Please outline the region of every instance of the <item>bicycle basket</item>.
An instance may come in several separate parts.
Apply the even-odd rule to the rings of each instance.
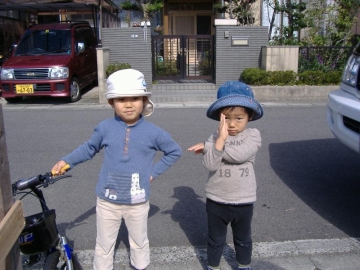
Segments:
[[[54,209],[26,217],[25,218],[25,226],[21,233],[19,237],[19,244],[21,253],[26,255],[30,255],[39,253],[47,251],[58,239],[58,234],[55,221],[56,216]]]

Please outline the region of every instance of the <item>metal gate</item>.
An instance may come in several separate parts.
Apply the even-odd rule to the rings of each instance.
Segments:
[[[153,80],[171,80],[175,81],[190,80],[203,80],[213,82],[214,80],[214,36],[210,35],[160,35],[156,36],[152,36],[152,58]]]

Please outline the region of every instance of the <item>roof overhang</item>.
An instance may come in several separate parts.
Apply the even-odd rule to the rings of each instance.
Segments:
[[[15,11],[32,12],[40,14],[41,13],[54,13],[58,14],[65,13],[69,14],[70,13],[84,13],[85,10],[89,11],[100,6],[104,8],[113,13],[121,12],[121,9],[110,0],[46,0],[4,0],[4,2],[0,4],[0,11]]]

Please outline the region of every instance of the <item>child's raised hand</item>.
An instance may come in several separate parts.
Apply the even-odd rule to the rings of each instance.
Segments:
[[[202,153],[205,146],[206,145],[202,142],[203,143],[199,143],[192,146],[188,148],[188,151],[192,151],[196,154],[200,154]]]
[[[224,114],[221,114],[218,129],[218,136],[216,140],[214,145],[217,150],[222,151],[225,145],[225,142],[228,136],[228,126]]]
[[[221,113],[220,120],[218,128],[218,138],[219,138],[225,141],[227,139],[228,135],[228,125],[226,121],[225,115]]]

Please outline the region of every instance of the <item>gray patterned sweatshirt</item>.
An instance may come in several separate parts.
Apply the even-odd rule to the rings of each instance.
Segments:
[[[206,187],[206,197],[216,202],[228,204],[244,204],[256,202],[256,181],[254,169],[255,156],[261,146],[261,136],[259,130],[252,128],[248,128],[235,136],[228,136],[223,151],[218,151],[214,146],[217,136],[217,131],[206,141],[203,153],[203,164],[209,171],[209,176]]]

